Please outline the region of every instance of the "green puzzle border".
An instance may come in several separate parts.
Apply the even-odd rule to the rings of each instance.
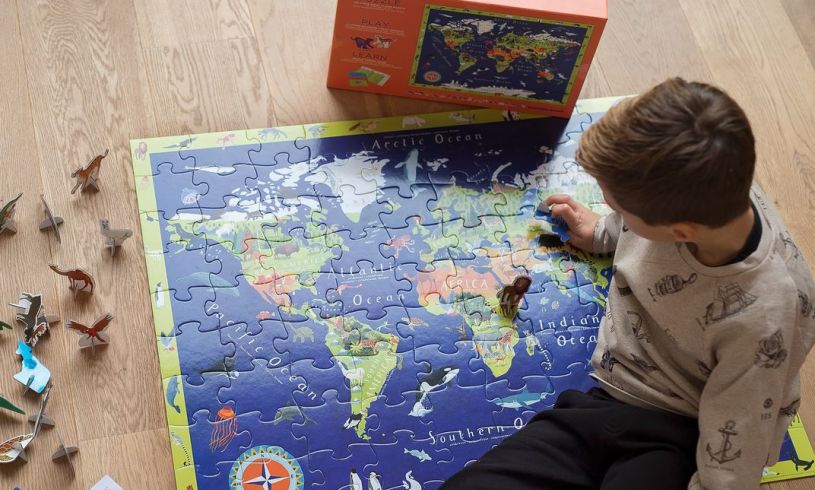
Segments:
[[[191,447],[191,441],[176,338],[170,341],[171,350],[163,348],[159,339],[166,332],[172,332],[175,325],[169,291],[153,291],[151,285],[159,284],[169,285],[166,269],[151,163],[152,153],[168,153],[165,147],[175,144],[182,138],[196,138],[182,150],[222,147],[223,138],[231,134],[234,138],[228,146],[263,144],[258,133],[267,127],[249,130],[230,131],[136,139],[130,141],[135,190],[136,190],[147,273],[162,382],[162,388],[177,490],[198,489],[193,454],[186,449]],[[402,116],[362,120],[288,126],[273,128],[286,136],[269,141],[275,142],[294,141],[315,133],[324,138],[361,134],[360,126],[367,127],[369,134],[404,130]],[[500,122],[504,120],[501,111],[493,109],[470,110],[424,114],[409,117],[419,117],[425,121],[422,129]],[[803,459],[815,459],[815,455],[799,417],[795,416],[789,432],[796,449]],[[764,477],[763,483],[815,475],[815,468],[797,473],[791,461],[782,461],[770,468],[780,474]],[[573,113],[580,114],[606,111],[623,96],[579,100]],[[178,413],[167,404],[165,393],[170,382],[179,382],[177,402],[181,409]],[[473,121],[464,124],[451,118],[450,114],[459,114]],[[520,119],[537,119],[549,116],[521,114]],[[147,144],[147,152],[138,151],[141,144]],[[150,151],[150,148],[160,148],[165,151]]]

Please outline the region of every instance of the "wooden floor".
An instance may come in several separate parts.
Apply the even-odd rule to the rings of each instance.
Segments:
[[[36,352],[52,371],[55,384],[49,408],[64,439],[79,446],[76,475],[49,460],[58,440],[54,431],[45,431],[30,450],[30,463],[0,466],[0,488],[88,488],[107,472],[127,489],[175,488],[140,237],[133,238],[113,261],[102,248],[97,221],[106,216],[114,227],[139,228],[128,141],[135,138],[438,111],[452,107],[433,103],[328,90],[324,84],[336,0],[0,0],[0,198],[25,193],[18,207],[19,234],[0,238],[0,304],[14,301],[21,290],[42,293],[51,312],[85,322],[108,310],[116,316],[111,347],[95,356],[78,353],[75,336],[57,328]],[[586,97],[633,94],[672,75],[719,84],[745,106],[758,140],[758,179],[782,213],[808,262],[815,264],[815,52],[815,10],[813,0],[610,0],[610,19],[582,95]],[[73,302],[65,281],[47,270],[47,263],[84,264],[97,279],[98,290],[88,303]],[[71,197],[69,172],[106,148],[112,152],[104,163],[102,193]],[[18,332],[0,333],[0,391],[19,401],[21,388],[12,378],[20,364],[13,352]],[[62,245],[34,229],[42,217],[38,194],[43,193],[65,221]],[[804,369],[802,419],[815,432],[815,355]],[[0,413],[0,438],[24,432],[21,418]],[[815,480],[771,485],[773,489],[815,489]],[[37,408],[37,397],[25,396],[24,405],[29,412]],[[2,307],[1,319],[12,322],[12,308]]]

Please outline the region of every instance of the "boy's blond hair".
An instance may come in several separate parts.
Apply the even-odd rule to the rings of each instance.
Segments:
[[[749,208],[749,191],[753,177],[755,162],[754,138],[747,117],[735,101],[722,91],[707,84],[671,78],[637,97],[625,100],[611,109],[583,134],[576,158],[590,174],[599,180],[623,209],[637,216],[650,225],[663,225],[681,222],[691,222],[715,228],[727,224]]]

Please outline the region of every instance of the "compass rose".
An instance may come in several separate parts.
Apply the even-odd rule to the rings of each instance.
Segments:
[[[267,446],[263,445],[252,448],[243,453],[234,463],[230,472],[230,488],[238,490],[301,490],[304,486],[304,480],[302,470],[297,460],[281,448],[276,446]]]

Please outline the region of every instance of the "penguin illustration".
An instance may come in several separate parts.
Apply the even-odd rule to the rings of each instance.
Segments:
[[[402,483],[402,487],[407,490],[422,490],[421,484],[412,477],[412,470],[406,473],[405,478]]]
[[[350,475],[350,490],[364,490],[363,484],[361,479],[356,472],[355,468],[352,468]]]
[[[369,475],[368,486],[367,490],[382,490],[382,485],[380,480],[380,476],[376,473],[372,471]]]
[[[346,421],[342,426],[346,429],[352,429],[357,427],[360,423],[362,419],[362,414],[353,414],[353,413]]]

